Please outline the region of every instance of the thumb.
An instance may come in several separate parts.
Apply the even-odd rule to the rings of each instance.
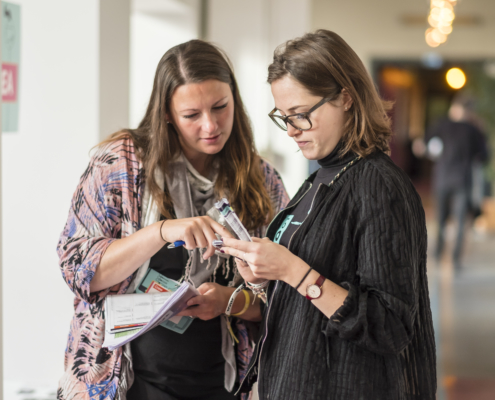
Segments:
[[[202,295],[206,294],[206,293],[212,289],[211,284],[207,282],[208,283],[204,283],[197,288],[198,292]]]

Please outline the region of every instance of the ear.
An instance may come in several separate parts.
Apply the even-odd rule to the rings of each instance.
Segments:
[[[343,106],[345,111],[349,110],[352,106],[353,102],[352,98],[346,88],[343,88],[342,91],[342,104]]]

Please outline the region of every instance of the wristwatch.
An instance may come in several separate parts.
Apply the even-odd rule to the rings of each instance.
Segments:
[[[321,296],[322,292],[322,286],[326,278],[322,275],[320,275],[316,282],[313,284],[309,284],[306,289],[306,296],[305,296],[308,300],[312,300],[317,299]]]

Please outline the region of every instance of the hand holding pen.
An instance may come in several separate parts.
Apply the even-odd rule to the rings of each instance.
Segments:
[[[183,246],[185,245],[185,242],[181,240],[177,241],[176,241],[172,243],[167,246],[168,249],[171,249]]]
[[[163,222],[161,226],[161,234],[164,241],[171,243],[167,248],[174,248],[183,245],[187,250],[192,250],[196,248],[207,248],[203,254],[203,258],[207,259],[215,253],[215,248],[212,241],[217,240],[216,233],[222,237],[233,237],[228,230],[208,216],[199,217],[176,219],[170,219]]]
[[[171,249],[183,246],[185,245],[185,242],[181,240],[180,240],[172,243],[167,246],[168,249]],[[219,240],[214,240],[212,243],[214,247],[218,250],[223,246],[223,240],[221,239],[217,239]]]

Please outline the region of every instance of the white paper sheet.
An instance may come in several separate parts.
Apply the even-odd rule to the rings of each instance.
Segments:
[[[106,323],[105,338],[103,343],[103,347],[113,350],[127,343],[165,321],[173,317],[187,307],[187,302],[193,297],[200,294],[193,286],[185,281],[174,293],[169,292],[157,294],[136,294],[110,295],[106,297],[105,311]],[[143,320],[149,316],[150,310],[152,310],[151,318],[146,321],[146,325],[141,328],[123,333],[112,333],[108,331],[116,325],[115,321],[128,321],[140,318]],[[113,309],[115,303],[119,304]],[[137,306],[138,310],[133,309]],[[125,299],[121,298],[129,297]]]

